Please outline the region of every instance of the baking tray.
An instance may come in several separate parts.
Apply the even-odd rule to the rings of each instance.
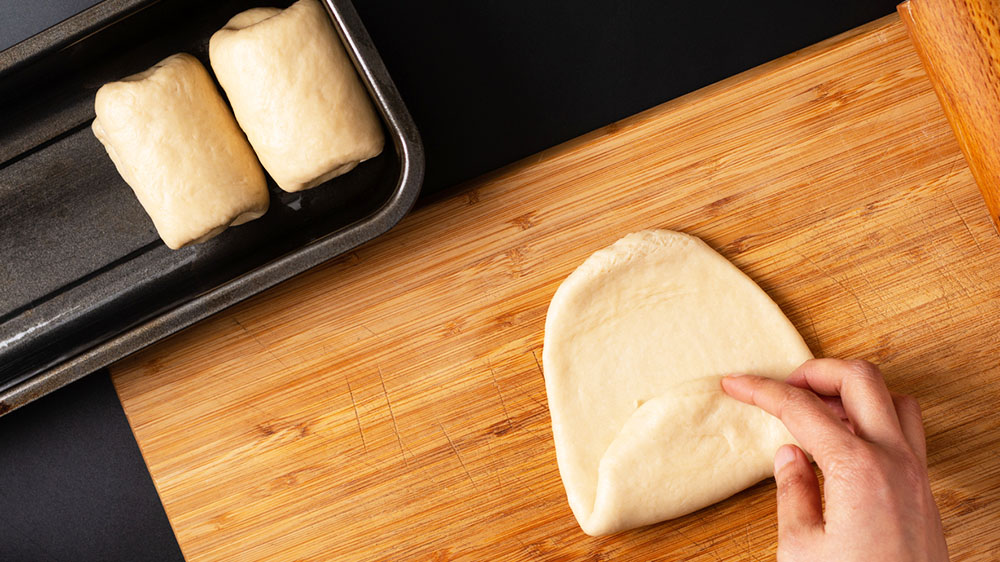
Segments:
[[[91,131],[94,93],[104,83],[140,71],[176,52],[190,52],[208,67],[208,38],[237,12],[256,6],[287,6],[292,2],[243,0],[108,0],[0,53],[0,327],[0,415],[7,412],[386,232],[404,216],[418,195],[424,172],[423,148],[415,126],[353,6],[346,0],[323,0],[381,116],[388,141],[382,155],[315,189],[294,193],[284,193],[269,179],[272,207],[261,219],[230,229],[208,242],[172,252],[159,239],[151,222]]]

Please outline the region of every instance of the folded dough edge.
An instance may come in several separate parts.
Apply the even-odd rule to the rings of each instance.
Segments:
[[[781,422],[757,407],[742,403],[726,395],[721,388],[721,377],[707,377],[684,383],[674,392],[662,395],[641,404],[625,423],[600,460],[594,506],[588,517],[580,522],[585,534],[599,536],[682,516],[722,500],[772,475],[774,453],[784,443],[797,443]]]

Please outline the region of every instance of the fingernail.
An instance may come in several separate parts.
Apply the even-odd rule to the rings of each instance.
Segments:
[[[796,456],[794,449],[789,445],[782,445],[775,454],[774,464],[775,466],[774,470],[776,475],[785,466],[794,460]]]

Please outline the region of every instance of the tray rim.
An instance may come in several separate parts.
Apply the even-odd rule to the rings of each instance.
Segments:
[[[400,161],[397,182],[392,194],[378,210],[364,218],[344,226],[304,246],[234,278],[168,311],[129,329],[0,392],[0,416],[113,363],[202,320],[369,241],[386,232],[399,222],[416,202],[424,177],[424,149],[418,130],[368,33],[350,0],[318,0],[325,6],[344,45],[385,124]],[[47,53],[61,49],[140,9],[160,0],[106,0],[25,40],[0,53],[0,75],[15,71]]]

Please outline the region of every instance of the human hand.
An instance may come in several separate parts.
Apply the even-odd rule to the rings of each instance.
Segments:
[[[825,514],[822,508],[818,478],[803,451],[794,445],[783,445],[775,455],[775,479],[777,484],[778,560],[782,562],[803,561],[947,561],[948,555],[939,513],[931,492],[926,465],[926,444],[919,406],[913,398],[890,393],[878,368],[869,362],[816,359],[805,362],[784,382],[756,376],[725,376],[722,388],[737,400],[758,406],[782,420],[790,432],[813,457],[824,476]]]

